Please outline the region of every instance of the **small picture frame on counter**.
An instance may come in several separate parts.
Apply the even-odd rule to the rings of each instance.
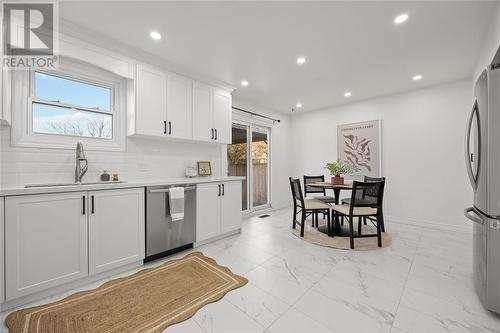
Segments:
[[[211,176],[212,174],[211,162],[209,161],[199,161],[197,162],[198,174],[200,176]]]

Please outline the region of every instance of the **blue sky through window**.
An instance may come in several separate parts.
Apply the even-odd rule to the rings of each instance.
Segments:
[[[89,108],[98,108],[101,110],[110,110],[111,96],[111,89],[77,81],[38,72],[35,72],[35,97],[49,101],[57,101],[68,104]]]

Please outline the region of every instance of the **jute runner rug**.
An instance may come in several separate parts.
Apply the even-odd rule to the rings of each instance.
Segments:
[[[130,276],[110,281],[93,290],[79,292],[57,302],[13,312],[5,319],[11,333],[30,332],[41,333],[74,332],[160,332],[170,325],[183,321],[191,317],[204,305],[221,299],[227,292],[243,286],[248,282],[246,278],[234,274],[227,268],[219,265],[213,260],[196,251],[181,259],[168,262],[158,267],[142,270]]]

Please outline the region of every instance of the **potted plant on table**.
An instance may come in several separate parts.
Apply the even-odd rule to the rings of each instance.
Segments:
[[[343,185],[344,183],[344,177],[340,177],[343,175],[349,174],[353,174],[355,172],[359,171],[358,167],[357,167],[353,164],[343,163],[342,161],[338,160],[335,162],[326,164],[325,169],[328,169],[333,177],[331,177],[331,181],[333,185]]]

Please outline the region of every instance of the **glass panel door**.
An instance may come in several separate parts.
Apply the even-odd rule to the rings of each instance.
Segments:
[[[242,176],[246,178],[242,181],[242,211],[254,211],[269,207],[270,203],[270,147],[269,142],[270,134],[270,130],[266,128],[261,128],[248,123],[238,122],[232,124],[232,143],[227,146],[228,176]]]
[[[232,143],[227,146],[228,176],[241,176],[246,178],[242,182],[242,211],[246,211],[249,210],[249,193],[248,178],[249,173],[248,160],[248,147],[249,139],[248,141],[249,126],[247,125],[233,123],[232,128]]]
[[[254,127],[252,129],[252,172],[251,176],[252,184],[252,207],[268,206],[269,202],[269,149],[268,130],[260,128]]]

